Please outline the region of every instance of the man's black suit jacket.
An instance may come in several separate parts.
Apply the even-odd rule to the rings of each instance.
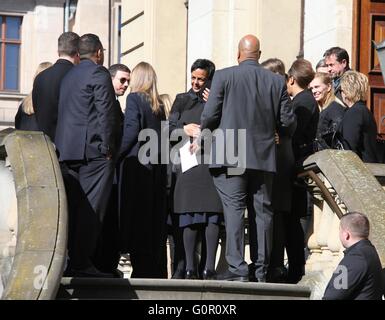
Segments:
[[[73,68],[73,64],[69,61],[64,59],[59,59],[54,65],[38,74],[34,82],[32,96],[34,109],[39,130],[43,132],[50,137],[51,141],[54,142],[57,122],[60,87],[61,82],[65,75]]]
[[[344,256],[328,284],[323,297],[324,300],[381,300],[381,297],[384,292],[384,281],[382,273],[382,268],[380,260],[376,250],[369,240],[361,240],[344,251]]]
[[[119,122],[116,111],[116,98],[110,75],[106,68],[97,64],[90,60],[84,59],[68,73],[62,82],[60,92],[58,120],[55,142],[60,154],[59,161],[73,161],[87,159],[92,159],[109,155],[115,155],[118,136],[119,134]]]
[[[213,163],[210,167],[236,167],[244,169],[252,169],[272,172],[276,172],[276,154],[275,135],[276,131],[292,130],[296,122],[295,116],[288,103],[289,99],[284,78],[263,68],[255,60],[246,60],[236,66],[217,71],[214,76],[208,101],[205,106],[201,118],[201,130],[207,129],[214,130],[218,128],[223,130],[225,139],[220,138],[214,138],[212,146]],[[236,139],[228,139],[231,135],[232,130],[236,136],[238,130],[245,129],[246,137],[245,146],[239,146]],[[228,149],[232,154],[232,147],[239,159],[238,163],[231,163],[226,155]],[[225,154],[217,154],[220,152]]]

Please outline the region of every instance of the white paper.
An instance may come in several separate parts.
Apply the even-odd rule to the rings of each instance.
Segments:
[[[181,162],[181,166],[182,170],[183,173],[194,167],[198,165],[198,163],[197,158],[195,153],[191,154],[190,149],[191,144],[190,141],[186,141],[188,142],[179,149],[179,150]]]

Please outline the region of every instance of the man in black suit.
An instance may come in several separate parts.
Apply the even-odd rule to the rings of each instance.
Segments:
[[[73,32],[64,32],[58,39],[58,52],[59,58],[53,66],[40,73],[34,80],[32,95],[34,109],[39,130],[43,132],[50,137],[51,141],[55,142],[55,136],[58,112],[59,95],[61,82],[67,72],[71,70],[74,65],[79,63],[79,52],[78,54],[79,36]]]
[[[228,133],[234,133],[235,137],[242,134],[240,130],[245,129],[245,141],[241,142],[220,139],[220,134],[213,139],[212,152],[213,163],[210,167],[216,187],[223,203],[226,231],[226,258],[229,268],[219,279],[228,280],[248,281],[248,266],[244,259],[244,211],[248,207],[249,224],[253,224],[254,234],[250,234],[250,241],[254,241],[256,245],[255,260],[255,276],[258,281],[265,282],[272,244],[272,214],[271,200],[273,176],[276,169],[275,133],[279,128],[283,130],[295,124],[295,118],[287,103],[289,99],[287,92],[284,78],[261,67],[258,62],[260,55],[260,46],[259,41],[254,35],[247,35],[240,40],[238,51],[238,59],[239,65],[215,72],[209,98],[202,113],[201,122],[202,136],[205,129],[214,130],[218,128],[226,137]],[[226,156],[229,150],[233,150],[234,154],[238,156],[238,161],[234,162]]]
[[[376,249],[368,239],[369,235],[370,227],[368,218],[364,214],[357,212],[346,213],[341,219],[340,224],[339,236],[342,244],[346,249],[344,252],[344,257],[338,265],[331,278],[324,293],[323,300],[381,300],[384,290],[384,282],[381,263]]]
[[[112,188],[103,225],[102,233],[99,242],[96,258],[96,267],[103,272],[108,272],[117,274],[116,271],[120,258],[119,227],[118,191],[117,178],[115,178]],[[108,70],[110,74],[116,97],[114,107],[114,111],[118,120],[117,135],[118,137],[116,145],[116,149],[120,148],[121,139],[123,132],[124,117],[118,97],[124,95],[129,85],[131,71],[125,64],[115,64],[110,66]],[[117,177],[118,173],[114,176]]]
[[[58,116],[58,121],[55,141],[59,154],[59,160],[63,163],[66,170],[62,174],[73,183],[67,188],[70,206],[70,218],[69,249],[69,267],[76,276],[94,276],[100,274],[94,264],[95,256],[112,185],[115,163],[115,159],[119,125],[114,106],[116,100],[110,74],[107,69],[102,66],[104,59],[103,47],[98,37],[93,34],[84,34],[79,41],[79,51],[81,62],[68,73],[61,83]],[[75,187],[77,181],[79,189]]]

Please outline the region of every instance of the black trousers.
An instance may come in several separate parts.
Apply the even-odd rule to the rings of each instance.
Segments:
[[[216,171],[212,171],[214,182],[223,204],[226,233],[226,258],[230,271],[236,274],[244,276],[248,276],[248,266],[244,259],[244,215],[246,207],[248,208],[250,235],[250,247],[252,261],[255,261],[255,276],[258,278],[265,278],[269,264],[270,254],[272,248],[273,216],[272,205],[271,207],[273,174],[266,172],[255,170],[247,170],[241,175],[228,175],[223,169]]]
[[[68,255],[70,259],[69,264],[69,268],[76,270],[82,270],[96,266],[94,262],[99,240],[103,226],[104,218],[110,195],[113,180],[114,168],[114,161],[103,158],[97,158],[84,161],[76,161],[65,162],[61,164],[62,173],[66,189],[69,213]]]

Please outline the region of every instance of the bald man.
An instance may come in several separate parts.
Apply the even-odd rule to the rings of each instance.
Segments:
[[[292,134],[295,128],[296,122],[295,117],[287,104],[289,99],[286,89],[284,77],[273,73],[261,67],[258,62],[261,53],[259,40],[254,35],[247,35],[240,40],[238,50],[238,61],[240,65],[217,71],[214,77],[209,98],[201,117],[201,127],[203,136],[207,128],[212,131],[217,129],[226,139],[220,138],[221,134],[215,135],[212,144],[212,161],[210,168],[217,189],[222,201],[224,210],[226,233],[226,258],[228,265],[228,270],[218,278],[222,280],[239,281],[245,282],[249,280],[248,266],[244,259],[244,211],[248,208],[250,231],[249,236],[255,250],[251,253],[255,266],[255,279],[259,282],[265,282],[272,244],[272,214],[271,200],[273,176],[276,171],[275,131],[281,134]],[[244,133],[245,139],[231,139],[231,133],[240,138]],[[236,161],[227,154],[232,151],[237,157]]]

